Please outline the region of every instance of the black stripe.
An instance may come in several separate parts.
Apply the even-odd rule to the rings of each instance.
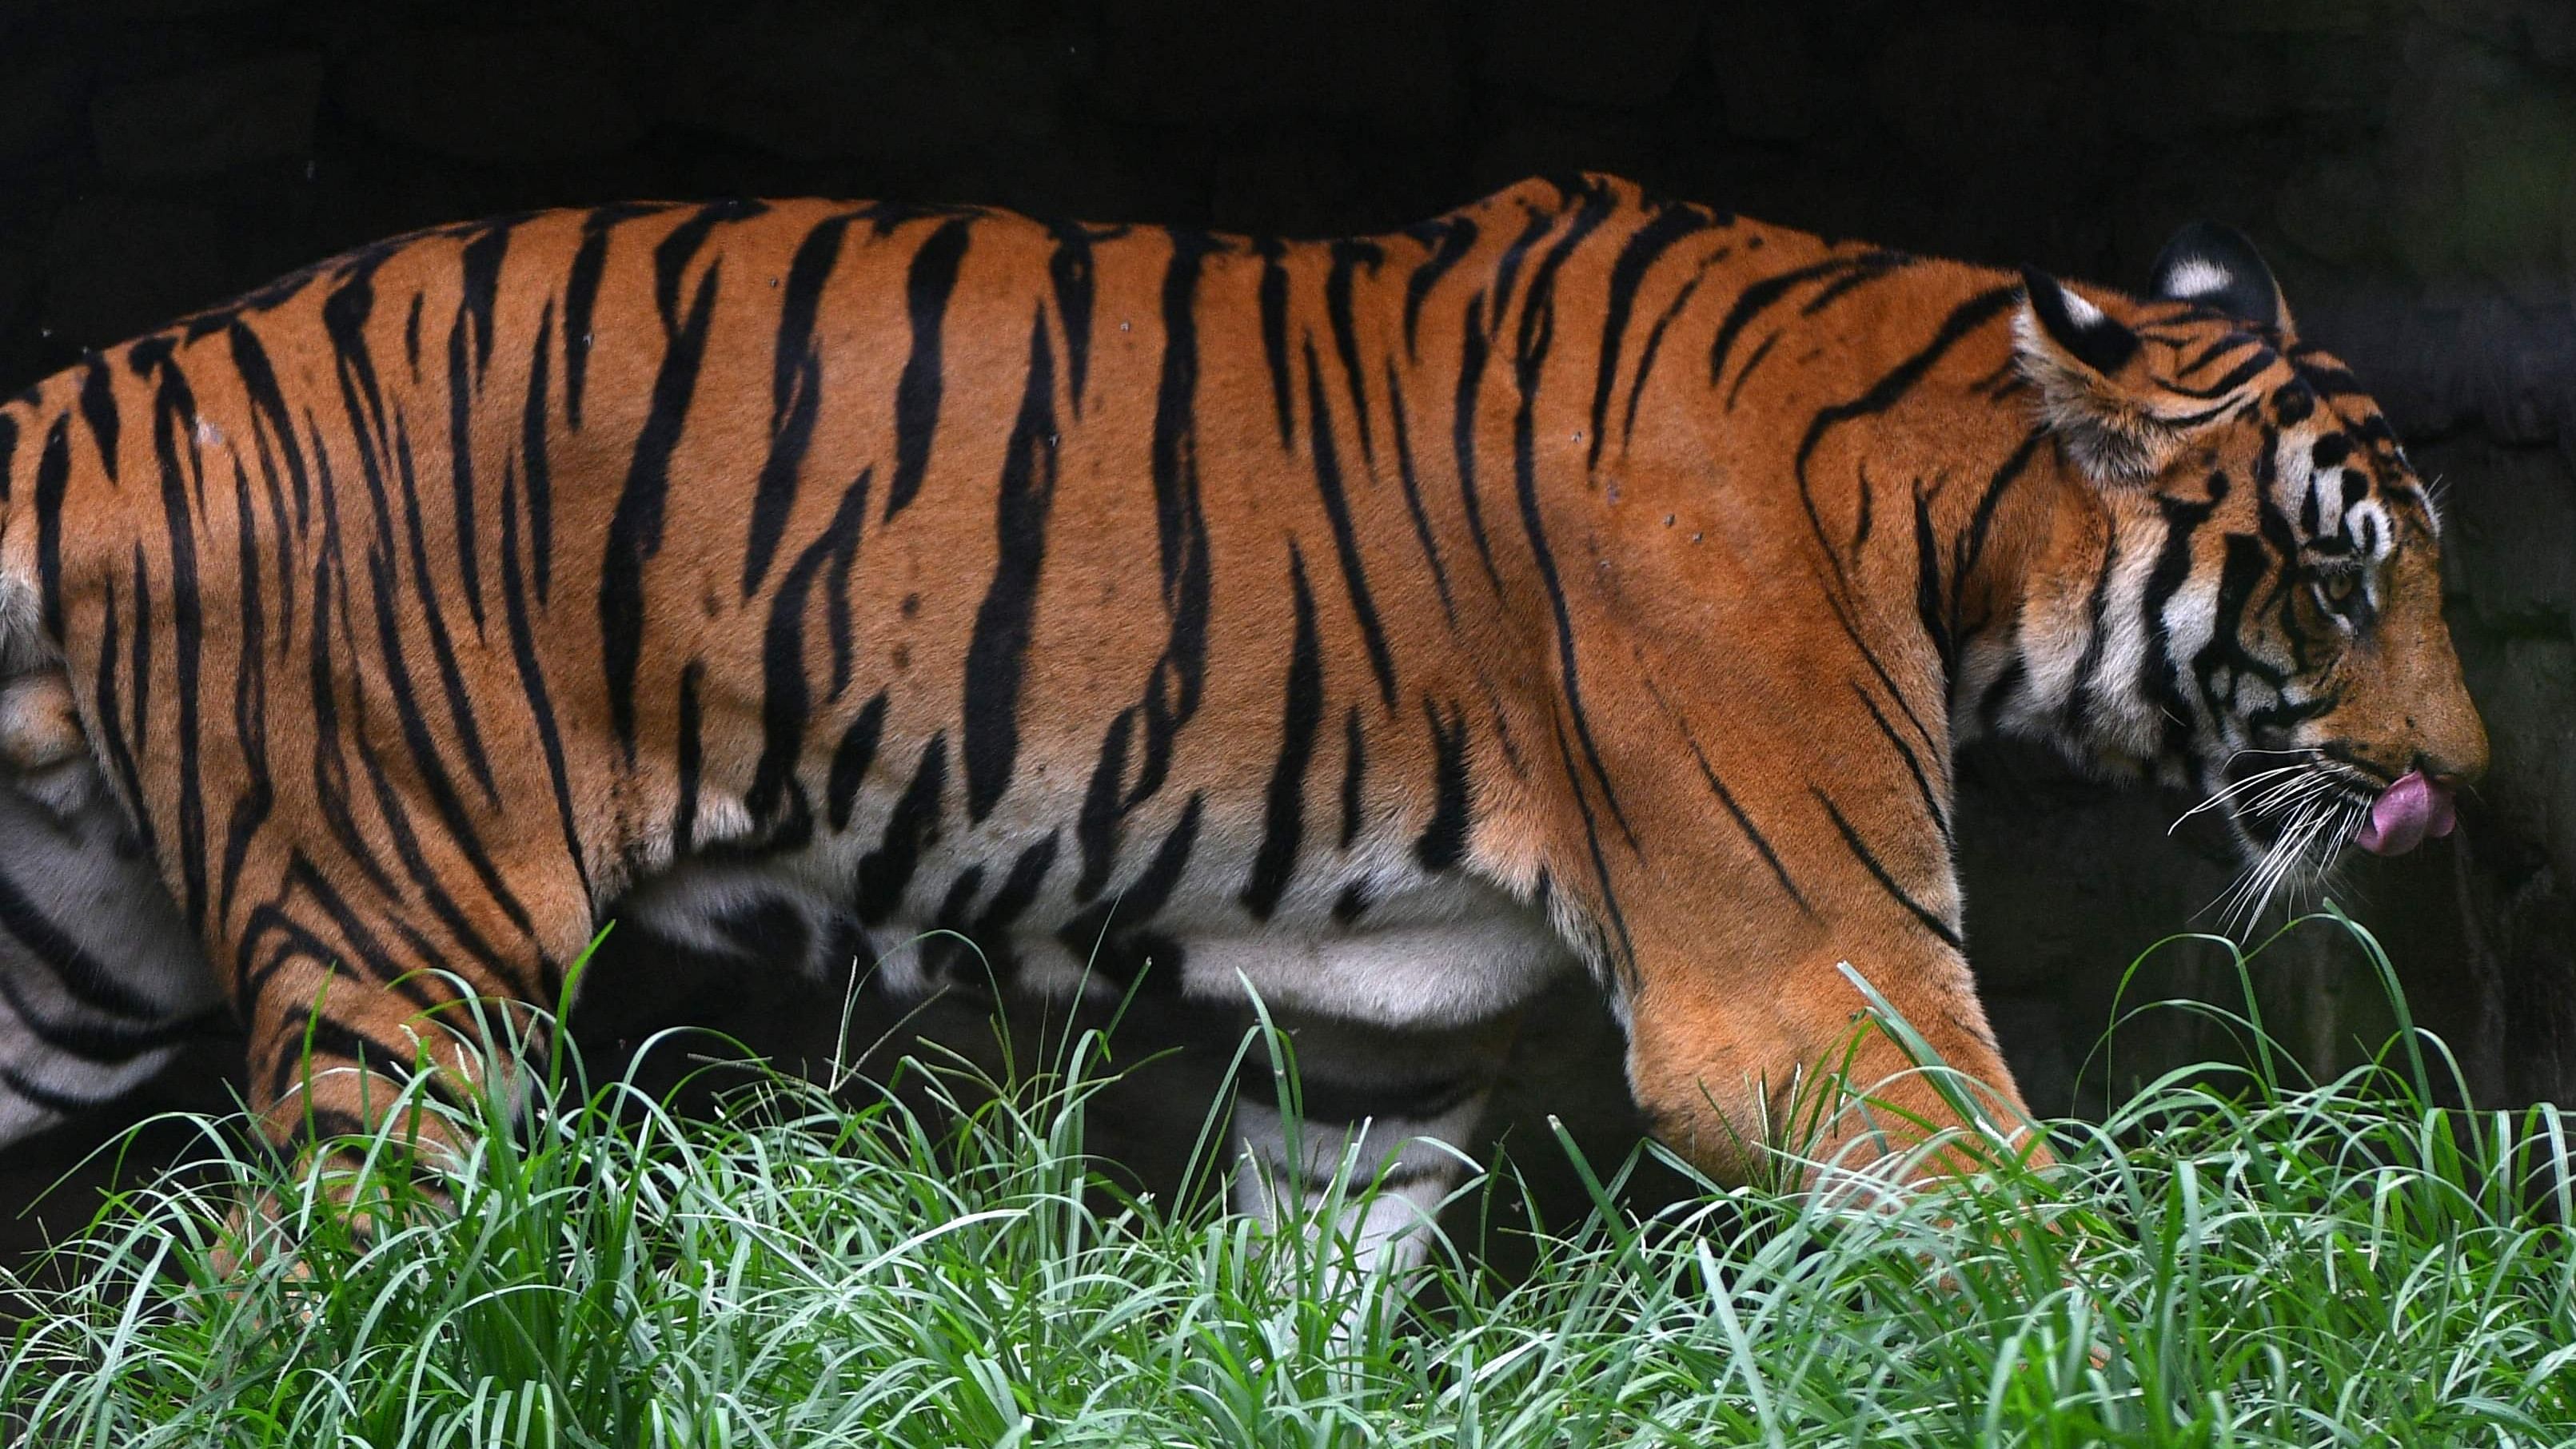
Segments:
[[[527,389],[522,411],[520,451],[524,469],[531,571],[537,600],[544,603],[550,594],[553,537],[552,516],[551,459],[547,407],[555,311],[552,299],[547,299],[541,311],[539,332],[531,352]],[[504,531],[515,531],[508,504],[504,504]],[[505,542],[504,553],[512,548]]]
[[[599,590],[604,665],[613,729],[627,764],[636,760],[635,690],[645,624],[644,568],[661,547],[671,459],[686,422],[719,292],[721,262],[710,265],[699,282],[686,322],[672,337],[656,377],[649,406],[626,479],[609,524]]]
[[[150,734],[153,642],[157,636],[153,614],[153,593],[140,543],[131,550],[131,586],[134,624],[127,666],[132,693],[130,722],[124,730],[115,730],[112,713],[101,711],[102,724],[137,754],[149,756],[153,747]],[[153,797],[146,793],[133,753],[123,757],[139,830],[153,846],[155,860],[160,858],[153,827],[144,824],[143,805]],[[102,679],[110,672],[103,668]]]
[[[1939,939],[1955,950],[1963,950],[1964,942],[1959,933],[1945,920],[1921,904],[1894,879],[1822,789],[1811,786],[1811,792],[1823,807],[1848,847],[1883,888]]]
[[[1494,332],[1499,333],[1508,312],[1519,272],[1531,247],[1555,225],[1559,213],[1529,206],[1523,228],[1505,248],[1499,259],[1492,289],[1492,311],[1487,321]],[[1590,210],[1594,196],[1587,196],[1586,210]],[[1562,190],[1560,186],[1560,206],[1562,202]]]
[[[80,411],[99,452],[102,467],[111,483],[119,480],[119,416],[113,388],[112,372],[104,360],[93,354],[85,363],[79,395]]]
[[[398,416],[396,427],[396,474],[401,491],[400,517],[404,520],[420,613],[458,749],[488,803],[497,806],[501,799],[475,717],[475,703],[466,688],[441,600],[444,590],[435,578],[407,429]],[[379,489],[374,499],[380,511],[385,505]]]
[[[2176,377],[2186,377],[2243,348],[2260,344],[2261,339],[2251,332],[2239,330],[2230,330],[2209,341],[2198,353],[2186,360],[2179,361],[2175,369]]]
[[[85,1008],[116,1016],[149,1021],[158,1020],[165,1014],[156,1003],[128,987],[115,968],[95,955],[51,918],[6,872],[0,872],[0,930],[16,941],[33,961],[47,969],[68,996]],[[0,972],[0,989],[6,989],[5,972]]]
[[[1952,633],[1954,622],[1943,602],[1937,540],[1927,499],[1918,480],[1913,489],[1914,538],[1917,566],[1916,605],[1919,619],[1942,664],[1944,679],[1951,677],[1957,663]]]
[[[1369,421],[1359,344],[1353,314],[1353,275],[1355,267],[1365,265],[1373,277],[1383,260],[1383,251],[1373,243],[1348,239],[1333,242],[1325,292],[1327,317],[1350,398],[1365,465],[1373,472],[1375,464],[1373,436]],[[1319,411],[1317,427],[1324,426]]]
[[[2087,630],[2085,646],[2072,672],[2073,686],[2066,702],[2064,726],[2071,735],[2080,738],[2094,714],[2097,702],[2094,677],[2099,671],[2107,645],[2105,622],[2110,588],[2119,556],[2119,534],[2115,531],[2110,534],[2087,601]]]
[[[680,290],[688,266],[702,250],[717,224],[761,215],[767,208],[760,203],[736,199],[703,204],[658,242],[653,253],[655,302],[666,336],[677,332],[681,324],[678,314]]]
[[[1500,596],[1502,586],[1483,522],[1476,480],[1476,414],[1490,347],[1483,321],[1484,294],[1480,294],[1469,302],[1462,334],[1462,350],[1452,416],[1452,441],[1455,466],[1462,508],[1481,563],[1495,593]]]
[[[1776,329],[1764,338],[1748,358],[1744,367],[1738,372],[1735,382],[1729,387],[1724,407],[1729,413],[1735,409],[1744,387],[1788,329]]]
[[[984,868],[978,863],[969,865],[953,879],[932,917],[931,928],[935,931],[951,932],[966,937],[973,927],[970,915],[974,901],[981,891]],[[943,943],[925,943],[925,953],[959,957],[977,953],[963,949],[960,942],[948,941]],[[934,947],[942,944],[952,950],[932,952]]]
[[[476,382],[488,370],[494,342],[494,313],[502,268],[516,220],[505,218],[480,225],[460,250],[460,299],[457,326],[461,329],[470,323],[474,337]]]
[[[1309,387],[1314,468],[1319,495],[1329,523],[1344,584],[1385,708],[1394,710],[1395,678],[1391,655],[1358,549],[1356,534],[1334,446],[1334,433],[1312,342],[1305,345],[1304,356]]]
[[[1348,882],[1337,896],[1331,912],[1334,922],[1345,927],[1354,926],[1365,913],[1371,903],[1371,891],[1365,878]]]
[[[650,204],[628,203],[595,208],[584,216],[581,228],[583,239],[571,265],[564,292],[565,409],[568,426],[577,431],[582,425],[587,360],[592,347],[592,319],[596,300],[602,281],[612,229],[626,221],[661,211],[663,207]]]
[[[1201,820],[1203,797],[1194,791],[1142,872],[1122,891],[1100,901],[1064,924],[1057,938],[1077,955],[1090,960],[1113,980],[1132,982],[1141,978],[1148,963],[1162,968],[1152,985],[1158,993],[1175,993],[1183,985],[1179,943],[1141,930],[1159,914],[1185,875]],[[1121,921],[1123,929],[1110,931],[1113,918]]]
[[[1869,253],[1857,259],[1851,270],[1837,277],[1819,290],[1801,306],[1799,315],[1809,317],[1818,315],[1850,291],[1910,265],[1913,259],[1901,252],[1879,251]]]
[[[1629,394],[1622,425],[1623,445],[1632,438],[1642,398],[1669,329],[1712,268],[1731,254],[1732,247],[1719,247],[1702,260],[1699,268],[1667,305],[1649,332]]]
[[[692,658],[682,668],[678,684],[675,727],[676,743],[676,802],[672,835],[674,856],[684,859],[696,851],[695,834],[704,764],[703,724],[699,693],[704,670],[703,660]]]
[[[1813,907],[1798,889],[1782,861],[1714,769],[1692,731],[1687,719],[1667,698],[1651,674],[1644,672],[1641,660],[1639,678],[1692,755],[1706,783],[1786,891],[1805,913],[1813,915]]]
[[[1077,901],[1089,901],[1105,887],[1115,857],[1125,774],[1136,710],[1132,708],[1120,711],[1110,722],[1076,822],[1076,840],[1083,860],[1073,895]]]
[[[270,1069],[269,1101],[286,1101],[301,1085],[322,1083],[336,1062],[344,1062],[393,1085],[382,1102],[368,1101],[367,1106],[379,1113],[389,1113],[399,1092],[417,1076],[423,1076],[439,1097],[453,1101],[453,1092],[435,1072],[422,1073],[420,1057],[404,1055],[347,1024],[300,1006],[283,1011],[279,1030],[273,1036],[279,1052]],[[351,1090],[370,1096],[362,1084],[351,1083]],[[413,1043],[416,1054],[426,1049]]]
[[[504,614],[516,669],[547,767],[549,782],[567,855],[581,883],[585,898],[592,894],[587,855],[573,812],[565,750],[535,642],[524,577],[519,561],[517,510],[513,481],[505,474],[502,502],[501,572]]]
[[[1053,831],[1021,852],[975,922],[974,933],[979,939],[1001,937],[1033,904],[1058,851],[1058,834]]]
[[[1627,239],[1611,269],[1591,411],[1591,431],[1587,452],[1587,469],[1597,469],[1605,439],[1607,414],[1626,331],[1637,294],[1653,264],[1676,243],[1709,227],[1709,218],[1695,207],[1667,206]]]
[[[1031,324],[1029,369],[1021,406],[1006,448],[996,499],[996,565],[969,639],[964,668],[961,750],[969,823],[982,823],[1007,790],[1014,772],[1019,739],[1017,712],[1057,475],[1053,355],[1042,308]]]
[[[203,933],[208,902],[205,819],[200,750],[201,670],[204,632],[192,492],[202,501],[202,461],[195,444],[196,408],[193,393],[174,359],[160,364],[154,402],[154,443],[169,560],[165,585],[170,605],[177,716],[178,821],[174,824],[183,889],[182,910],[192,932]],[[150,739],[138,708],[136,741],[148,749]],[[138,550],[137,590],[146,588]],[[138,705],[144,696],[138,680]]]
[[[849,825],[857,795],[877,751],[888,703],[887,693],[882,689],[872,697],[844,731],[835,748],[829,771],[827,789],[829,818],[833,830],[845,830]]]
[[[1546,534],[1538,500],[1535,452],[1535,413],[1538,387],[1554,330],[1553,300],[1536,285],[1521,331],[1516,369],[1520,400],[1514,423],[1515,481],[1523,530],[1550,604],[1555,631],[1563,697],[1587,763],[1602,792],[1604,803],[1632,847],[1638,845],[1599,753],[1584,705],[1570,607]],[[1553,263],[1582,236],[1581,223],[1542,267],[1542,274],[1553,272]]]
[[[238,877],[246,862],[251,837],[270,815],[276,799],[268,758],[266,722],[267,688],[266,676],[267,642],[257,525],[248,477],[237,456],[234,461],[238,617],[233,722],[245,779],[229,813],[215,901],[216,920],[229,923]],[[261,447],[263,468],[267,467],[268,449]]]
[[[1862,635],[1848,607],[1839,593],[1828,589],[1824,595],[1829,611],[1842,631],[1901,712],[1929,747],[1938,750],[1943,746],[1923,718],[1917,713],[1874,650]]]
[[[1685,734],[1685,741],[1707,784],[1785,891],[1804,913],[1813,915],[1813,908],[1799,889],[1777,853],[1715,771],[1695,738]]]
[[[448,339],[449,468],[456,538],[455,560],[470,616],[479,637],[485,624],[475,486],[471,403],[488,368],[493,342],[493,308],[511,230],[505,224],[483,228],[460,251],[460,296]],[[474,359],[470,375],[467,363],[469,341]]]
[[[942,332],[945,316],[969,242],[972,217],[958,217],[942,222],[918,248],[908,270],[906,294],[911,330],[911,351],[899,380],[895,405],[897,466],[889,487],[884,519],[891,522],[913,499],[923,479],[937,427],[944,385]]]
[[[47,637],[59,641],[65,639],[61,592],[62,568],[62,512],[70,474],[68,416],[58,417],[47,432],[35,475],[35,501],[38,529],[37,556],[42,622]]]
[[[1967,530],[1954,541],[1950,586],[1950,615],[1954,631],[1959,627],[1965,584],[1981,558],[1992,523],[2006,490],[2018,479],[2048,435],[2044,429],[2034,427],[1994,473],[1982,491]]]
[[[1449,580],[1422,501],[1406,416],[1406,405],[1394,359],[1388,358],[1385,375],[1401,490],[1446,620],[1455,628],[1456,618]]]
[[[1217,240],[1197,233],[1174,232],[1162,290],[1164,357],[1158,386],[1151,452],[1164,602],[1171,619],[1166,646],[1151,675],[1141,706],[1145,728],[1143,759],[1134,785],[1118,806],[1129,810],[1158,791],[1164,782],[1177,732],[1196,714],[1203,685],[1211,588],[1211,555],[1200,497],[1195,412],[1199,367],[1195,306],[1203,259],[1223,248]]]
[[[1048,229],[1054,248],[1049,257],[1049,272],[1059,314],[1065,333],[1067,390],[1074,418],[1082,417],[1095,294],[1095,276],[1089,234],[1078,224],[1057,224]]]
[[[1454,705],[1440,707],[1426,696],[1422,705],[1434,748],[1434,812],[1414,845],[1417,861],[1425,871],[1440,872],[1456,864],[1465,856],[1471,825],[1471,798],[1466,752],[1467,734],[1465,712]]]
[[[1464,217],[1455,217],[1428,225],[1429,230],[1418,230],[1411,235],[1431,248],[1430,253],[1407,279],[1403,313],[1403,326],[1407,357],[1418,357],[1417,340],[1420,313],[1433,287],[1473,248],[1479,233],[1474,222]],[[1436,231],[1436,244],[1431,238]]]
[[[1952,842],[1949,808],[1941,792],[1936,791],[1913,748],[1902,738],[1858,681],[1846,680],[1850,689],[1863,705],[1879,731],[1897,753],[1914,783],[1927,815],[1947,844]]]
[[[312,795],[330,838],[378,894],[395,899],[401,894],[362,836],[351,809],[347,760],[337,692],[348,673],[334,652],[332,624],[336,615],[350,658],[357,654],[348,612],[346,580],[337,572],[341,558],[337,491],[327,446],[308,416],[308,436],[317,471],[323,523],[322,547],[314,561],[311,616],[308,628],[306,685],[307,709],[313,733]]]
[[[1722,378],[1726,359],[1746,326],[1797,286],[1809,280],[1835,275],[1859,264],[1858,257],[1830,257],[1818,262],[1768,277],[1743,288],[1718,328],[1710,349],[1709,382],[1713,388]]]
[[[1274,238],[1262,238],[1253,245],[1263,264],[1257,294],[1263,351],[1273,398],[1280,447],[1293,452],[1295,433],[1287,332],[1288,277],[1281,263],[1283,244]]]
[[[1294,871],[1303,835],[1304,787],[1323,710],[1321,658],[1316,635],[1315,610],[1300,551],[1290,543],[1290,576],[1294,633],[1285,686],[1280,742],[1266,797],[1264,833],[1250,875],[1238,898],[1257,921],[1270,919]]]
[[[323,941],[282,911],[278,914],[300,939],[298,954],[327,977],[348,977],[347,964],[363,966],[373,982],[425,1011],[434,1011],[457,1000],[445,979],[434,973],[419,971],[394,956],[308,858],[297,852],[289,858],[286,892],[303,892],[340,937],[337,943]],[[256,1019],[257,993],[267,985],[265,976],[235,998],[235,1011],[246,1021]],[[253,914],[254,923],[263,920],[261,913],[278,909],[265,906]],[[244,950],[251,946],[256,929],[244,937]],[[424,960],[437,961],[435,953],[424,953]],[[398,916],[393,925],[402,929]]]
[[[2158,503],[2166,533],[2144,589],[2140,612],[2148,627],[2148,646],[2139,663],[2139,691],[2156,704],[2155,717],[2161,737],[2160,752],[2169,753],[2189,730],[2196,711],[2180,687],[2180,673],[2172,657],[2164,609],[2192,574],[2192,536],[2211,516],[2230,488],[2224,472],[2210,474],[2207,501],[2195,501],[2159,494]]]
[[[37,1107],[58,1116],[72,1116],[121,1096],[125,1089],[121,1087],[94,1098],[67,1093],[26,1075],[7,1063],[0,1063],[0,1085]]]
[[[2266,348],[2244,360],[2207,386],[2190,386],[2166,379],[2150,379],[2159,390],[2170,395],[2206,400],[2226,398],[2277,363],[2279,359],[2270,349]]]
[[[391,561],[371,551],[369,562],[380,659],[405,750],[415,765],[420,785],[446,834],[493,902],[525,936],[537,934],[530,916],[502,876],[472,824],[439,757],[427,724],[418,707],[402,648],[393,604],[398,592]],[[358,754],[398,857],[434,912],[481,961],[506,975],[513,969],[509,959],[489,944],[458,909],[417,847],[405,804],[385,778],[364,733],[358,736]]]
[[[749,599],[764,579],[793,508],[800,471],[819,412],[823,362],[812,337],[821,297],[840,255],[844,236],[855,216],[845,213],[825,218],[808,231],[791,260],[773,352],[770,445],[755,486],[742,575],[742,597]]]
[[[120,728],[118,679],[120,644],[119,619],[113,576],[104,581],[102,634],[98,652],[93,715],[102,725],[99,742],[117,781],[142,850],[146,858],[157,858],[157,837],[148,812],[138,808],[147,800],[126,732]],[[148,620],[148,598],[141,605]]]
[[[900,906],[905,890],[925,853],[939,838],[947,765],[946,736],[935,734],[925,747],[915,773],[891,813],[878,847],[863,856],[856,867],[853,909],[863,926],[874,927],[889,919]]]
[[[1601,844],[1597,819],[1573,755],[1561,719],[1554,723],[1553,735],[1559,747],[1560,765],[1583,822],[1586,847],[1600,901],[1618,945],[1618,957],[1611,964],[1619,971],[1624,986],[1633,992],[1638,985],[1634,949]],[[1542,876],[1542,900],[1545,882]]]
[[[814,580],[825,564],[861,529],[867,482],[864,477],[850,485],[825,530],[799,554],[784,576],[772,603],[763,642],[763,749],[743,804],[754,820],[769,824],[785,802],[790,820],[803,820],[809,807],[803,791],[795,784],[811,713],[812,691],[805,673],[805,622]],[[772,844],[786,843],[781,837],[772,836]]]
[[[831,661],[831,677],[826,699],[837,702],[853,678],[855,648],[852,618],[852,576],[860,543],[861,526],[854,524],[832,556],[826,582],[826,622]],[[855,517],[864,518],[864,502],[872,482],[874,468],[864,467],[850,488],[857,498],[851,503]]]

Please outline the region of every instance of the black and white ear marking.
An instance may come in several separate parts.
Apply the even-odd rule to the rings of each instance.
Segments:
[[[2284,328],[2285,320],[2278,287],[2273,274],[2249,238],[2233,227],[2209,220],[2185,224],[2168,242],[2155,261],[2151,291],[2155,299],[2193,303],[2263,327]]]
[[[2014,320],[2014,342],[2021,372],[2037,386],[2042,423],[2056,435],[2080,470],[2104,484],[2133,483],[2153,476],[2169,457],[2177,434],[2157,419],[2147,401],[2149,382],[2140,363],[2141,338],[2118,318],[2040,271],[2023,270],[2025,304]]]
[[[2106,377],[2118,372],[2135,356],[2140,344],[2135,332],[2045,273],[2025,267],[2022,274],[2031,312],[2048,338],[2076,361]]]

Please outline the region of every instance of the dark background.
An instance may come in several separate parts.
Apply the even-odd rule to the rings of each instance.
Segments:
[[[2447,493],[2450,618],[2494,742],[2494,768],[2456,836],[2398,862],[2358,861],[2335,893],[2389,943],[2417,1015],[2450,1040],[2481,1103],[2576,1098],[2576,485],[2576,7],[2565,0],[2211,0],[1782,4],[1777,0],[912,0],[572,0],[423,4],[375,0],[0,0],[0,395],[105,345],[354,243],[479,213],[630,198],[809,193],[991,203],[1043,213],[1310,234],[1395,228],[1534,172],[1588,166],[1784,224],[2132,286],[2173,227],[2197,216],[2236,222],[2265,244],[2306,334],[2346,354]],[[2159,936],[2197,926],[2233,871],[2209,836],[2163,832],[2187,801],[2100,793],[2044,762],[1996,751],[1970,757],[1961,812],[1973,954],[2006,1045],[2040,1110],[2098,1107],[2110,1075],[2077,1072],[2105,1026],[2124,966]],[[2315,932],[2263,956],[2255,971],[2273,1024],[2313,1068],[2350,1064],[2385,1034],[2389,1011],[2354,952]],[[1624,1128],[1614,1031],[1576,1003],[1530,1044],[1506,1119],[1549,1107],[1581,1114],[1612,1144]],[[110,1124],[86,1123],[0,1157],[0,1207],[76,1159]],[[2232,992],[2223,953],[2201,946],[2157,957],[2131,996]],[[811,1051],[816,1000],[787,989],[731,1021],[759,1044]],[[2171,1015],[2130,1032],[2119,1077],[2218,1046],[2208,1029]],[[232,1046],[218,1036],[146,1101],[208,1101]],[[695,1013],[682,992],[638,1014]],[[77,1192],[46,1215],[78,1218]]]

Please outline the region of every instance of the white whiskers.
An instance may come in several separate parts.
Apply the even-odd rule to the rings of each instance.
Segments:
[[[2298,755],[2294,762],[2261,770],[2224,786],[2176,819],[2175,827],[2203,812],[2223,808],[2240,834],[2251,841],[2250,822],[2263,821],[2278,826],[2262,856],[2212,904],[2231,934],[2248,933],[2285,889],[2296,891],[2320,880],[2368,814],[2375,790],[2352,770],[2308,751],[2274,751],[2265,753]]]

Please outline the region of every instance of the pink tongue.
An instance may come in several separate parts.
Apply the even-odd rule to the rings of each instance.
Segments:
[[[2450,791],[2412,770],[2390,785],[2371,807],[2370,812],[2356,832],[2355,841],[2364,849],[2387,857],[2411,851],[2427,837],[2445,837],[2454,829],[2455,815]]]

